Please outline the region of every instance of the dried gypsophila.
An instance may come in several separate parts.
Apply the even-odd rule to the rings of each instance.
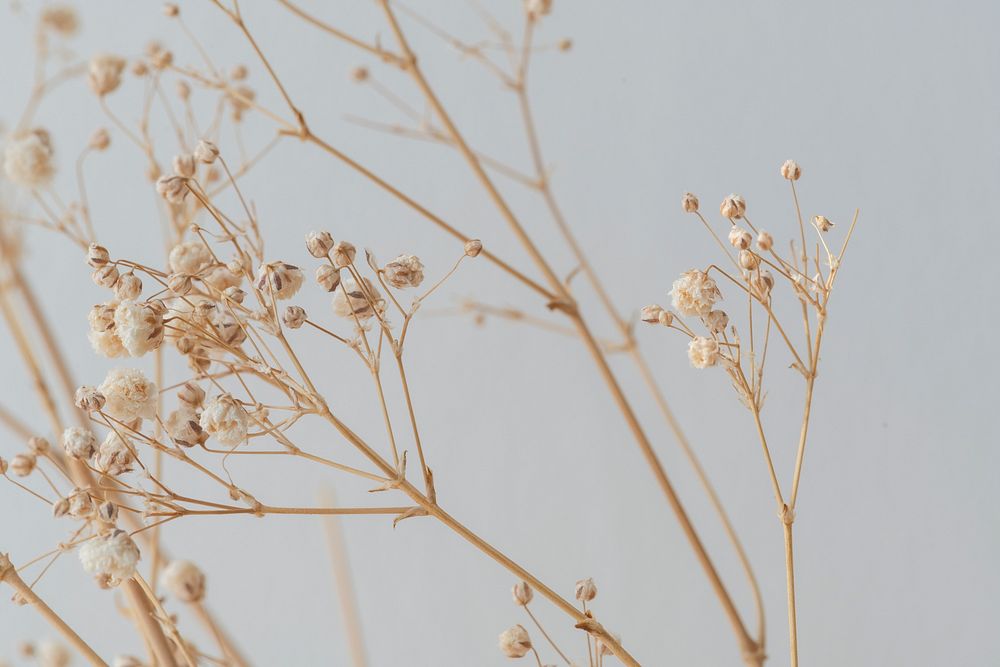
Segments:
[[[731,220],[741,219],[745,215],[746,205],[745,201],[740,195],[732,194],[723,200],[720,206],[720,212],[722,216]]]
[[[200,426],[205,432],[214,437],[222,444],[232,446],[241,444],[247,436],[249,417],[243,406],[229,394],[223,394],[209,400],[205,405],[200,417]]]
[[[170,413],[164,423],[167,433],[174,442],[185,447],[192,447],[202,443],[208,438],[199,422],[199,416],[194,409],[184,406]]]
[[[335,242],[332,236],[329,232],[323,231],[319,232],[313,231],[306,235],[306,246],[308,251],[313,257],[320,258],[326,257],[334,246]]]
[[[716,301],[720,300],[722,296],[714,280],[701,270],[691,270],[682,274],[680,278],[674,282],[670,292],[673,307],[683,315],[698,316],[708,313]]]
[[[97,445],[96,438],[89,429],[82,427],[76,426],[65,429],[62,435],[61,441],[64,450],[69,457],[80,460],[88,460],[94,455]]]
[[[131,448],[121,435],[111,430],[107,435],[97,451],[95,458],[95,466],[101,471],[112,476],[122,475],[133,470],[135,459]]]
[[[592,578],[585,578],[587,579],[577,580],[575,587],[575,596],[577,600],[584,602],[589,602],[596,598],[597,592],[597,588],[595,583]]]
[[[115,530],[107,535],[95,537],[83,543],[79,549],[79,557],[85,570],[94,575],[107,577],[109,585],[114,586],[134,575],[140,556],[140,551],[136,544],[126,532],[121,530]]]
[[[256,288],[267,293],[269,288],[275,299],[281,300],[288,299],[295,295],[301,287],[304,281],[303,273],[298,267],[282,262],[270,262],[260,266],[257,273],[256,282]]]
[[[99,96],[104,96],[114,91],[120,86],[123,72],[126,62],[123,58],[110,54],[100,54],[91,59],[88,66],[88,83],[92,91]]]
[[[512,589],[512,596],[515,604],[523,606],[531,602],[533,598],[533,591],[530,585],[526,581],[521,581],[514,585]]]
[[[716,365],[720,359],[720,349],[717,341],[711,338],[695,336],[689,344],[688,355],[691,365],[696,368],[701,369],[707,368]]]
[[[164,335],[163,316],[159,309],[148,304],[129,301],[122,301],[115,310],[114,319],[114,330],[122,345],[131,356],[139,357],[159,347],[162,343]]]
[[[184,560],[175,560],[170,562],[164,570],[164,583],[167,589],[179,600],[190,603],[199,601],[204,598],[206,587],[205,575],[194,563]]]
[[[790,181],[795,181],[799,179],[801,175],[801,168],[794,160],[788,159],[782,165],[780,171],[782,177]]]
[[[54,153],[49,133],[40,127],[13,138],[4,150],[4,170],[9,179],[19,185],[29,188],[44,187],[50,183],[55,172]]]
[[[693,193],[687,192],[682,196],[682,208],[685,212],[692,213],[697,213],[699,209],[699,200]]]
[[[526,629],[522,626],[518,624],[509,628],[499,635],[498,641],[498,645],[503,654],[509,658],[520,658],[525,656],[532,648],[532,643],[529,635]]]
[[[110,371],[98,389],[106,398],[105,413],[122,422],[131,422],[143,418],[152,419],[156,416],[157,388],[155,383],[147,379],[143,373],[136,369],[117,368]]]
[[[193,240],[179,243],[172,248],[168,256],[168,263],[172,272],[193,275],[198,274],[201,270],[212,264],[214,260],[210,251],[201,241]]]
[[[419,259],[413,255],[403,254],[386,264],[383,270],[383,274],[389,285],[398,289],[410,287],[418,287],[424,279],[423,265]]]
[[[352,318],[356,317],[360,320],[366,320],[374,316],[377,311],[380,315],[384,310],[385,302],[369,279],[363,278],[360,284],[353,278],[345,279],[334,294],[332,305],[335,316],[346,318]]]

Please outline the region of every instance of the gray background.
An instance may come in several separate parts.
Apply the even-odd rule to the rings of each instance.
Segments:
[[[573,37],[574,50],[537,56],[530,85],[557,195],[623,311],[661,300],[677,273],[717,256],[705,233],[678,209],[680,193],[694,190],[710,213],[730,191],[745,195],[756,222],[783,238],[794,230],[790,197],[776,169],[789,156],[804,165],[800,190],[805,210],[845,223],[856,206],[862,218],[832,306],[796,526],[801,658],[804,665],[996,665],[1000,596],[995,409],[995,230],[998,165],[996,4],[984,2],[557,2],[538,38]],[[736,646],[717,602],[581,346],[566,338],[495,320],[478,329],[466,318],[427,313],[413,332],[409,374],[443,505],[568,596],[576,579],[592,575],[601,587],[596,610],[645,665],[738,665]],[[345,523],[371,665],[502,665],[496,634],[524,617],[510,602],[511,577],[433,521],[353,518]],[[173,551],[199,562],[211,573],[209,600],[258,665],[348,664],[321,525],[316,519],[204,519],[176,521],[163,532]],[[526,270],[530,265],[455,153],[370,132],[344,121],[344,113],[393,122],[399,115],[369,89],[348,82],[350,67],[367,62],[381,82],[419,106],[420,97],[407,80],[292,18],[273,3],[246,3],[247,19],[315,130]],[[663,329],[640,329],[639,336],[744,539],[766,595],[770,664],[787,664],[781,532],[749,414],[738,405],[722,372],[690,369],[681,340]],[[308,265],[300,240],[309,229],[325,228],[387,258],[405,250],[422,256],[432,277],[446,270],[461,248],[344,167],[290,140],[245,181],[269,236],[270,256]],[[429,75],[471,143],[514,164],[528,165],[513,98],[479,68],[406,20]],[[136,153],[116,133],[114,150],[93,159],[88,179],[99,235],[115,254],[162,264],[155,203]],[[96,384],[112,364],[93,355],[85,339],[85,313],[104,294],[90,283],[78,252],[63,241],[32,232],[30,268],[81,381]],[[102,49],[134,57],[153,36],[175,48],[179,63],[197,64],[196,55],[155,3],[92,2],[73,48],[85,57]],[[38,588],[102,654],[141,650],[105,592],[96,589],[67,555]],[[626,360],[614,362],[741,608],[751,616],[749,592],[706,502]],[[230,467],[245,486],[272,504],[313,504],[319,489],[332,482],[344,502],[364,502],[364,487],[307,467],[236,461]],[[370,386],[350,356],[302,334],[334,407],[368,438],[382,438]],[[43,107],[38,120],[52,131],[64,165],[56,187],[71,195],[71,160],[102,118],[95,100],[76,82],[60,90]],[[25,12],[0,12],[0,117],[10,126],[28,93],[31,34]],[[5,549],[22,562],[67,535],[41,507],[9,485],[0,485]],[[278,110],[281,102],[235,31],[206,3],[183,3],[184,17],[221,64],[247,63],[261,101]],[[484,262],[467,263],[435,302],[440,311],[466,295],[546,316],[535,298]],[[801,382],[775,363],[766,411],[780,477],[790,481]],[[537,198],[497,179],[562,274],[573,268]],[[46,429],[7,336],[1,340],[2,404]],[[316,12],[365,38],[392,39],[372,2],[313,3]],[[465,2],[412,2],[434,21],[474,42],[488,34]],[[0,605],[0,654],[12,655],[17,641],[51,634],[29,609]],[[555,609],[538,602],[541,619],[579,658],[582,643]],[[135,119],[140,85],[132,80],[110,103],[123,118]],[[521,26],[517,2],[486,1],[509,27]],[[245,128],[249,147],[266,142],[270,126],[254,119]],[[330,322],[324,299],[312,289],[298,301]],[[341,446],[319,428],[302,433],[318,449]],[[580,282],[581,296],[601,332],[611,331]],[[157,148],[167,157],[174,149],[160,117]],[[11,456],[21,445],[7,437],[1,451]],[[228,130],[222,150],[235,150]]]

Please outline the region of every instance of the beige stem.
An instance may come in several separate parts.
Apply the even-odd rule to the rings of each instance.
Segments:
[[[136,620],[142,632],[151,643],[159,667],[177,667],[172,648],[163,632],[162,628],[155,617],[153,608],[145,593],[137,582],[133,579],[128,579],[121,585],[129,599],[136,615]]]
[[[797,628],[795,596],[792,525],[787,519],[783,524],[784,532],[787,598],[789,633],[790,659],[790,667],[798,667],[797,642]]]

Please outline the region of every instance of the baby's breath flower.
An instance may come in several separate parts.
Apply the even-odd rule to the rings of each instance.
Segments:
[[[95,454],[93,453],[97,448],[97,439],[90,430],[79,426],[71,426],[63,432],[62,444],[67,456],[85,461]]]
[[[597,592],[597,588],[595,583],[592,578],[585,578],[587,579],[577,580],[575,587],[575,595],[576,599],[582,602],[589,602],[596,598]]]
[[[699,201],[696,195],[687,191],[682,198],[682,208],[685,212],[692,213],[696,213],[699,209]]]
[[[749,247],[752,241],[752,237],[749,232],[741,228],[735,226],[730,229],[728,236],[729,242],[735,247],[741,249],[745,249]]]
[[[423,265],[417,256],[404,254],[399,256],[387,264],[383,270],[387,282],[392,286],[398,289],[410,287],[418,287],[424,280]]]
[[[192,278],[191,274],[181,273],[172,273],[167,280],[167,286],[173,293],[179,296],[183,296],[189,293],[193,287]]]
[[[728,326],[729,320],[728,314],[721,310],[713,310],[704,317],[705,323],[709,330],[715,333],[721,333]]]
[[[104,128],[97,128],[91,136],[89,140],[88,145],[91,149],[99,151],[104,151],[110,146],[111,140],[108,130]]]
[[[88,333],[88,338],[94,351],[98,354],[107,358],[118,358],[129,354],[113,329],[104,331],[92,331]]]
[[[204,401],[206,395],[204,390],[198,385],[190,381],[185,383],[177,393],[177,396],[181,403],[193,410],[201,406]]]
[[[52,5],[44,9],[41,13],[40,19],[42,26],[65,37],[73,36],[79,28],[79,20],[76,11],[72,7],[64,5]]]
[[[85,570],[97,576],[104,576],[110,578],[109,584],[115,585],[133,576],[140,558],[140,551],[126,531],[115,530],[106,535],[95,537],[83,543],[79,549],[79,557]]]
[[[741,250],[739,254],[738,261],[740,267],[746,270],[751,271],[757,268],[760,263],[760,257],[750,250]]]
[[[751,289],[755,296],[763,300],[767,299],[773,287],[774,283],[773,277],[769,271],[764,270],[755,275],[751,278]]]
[[[469,257],[476,257],[483,251],[483,245],[481,241],[477,239],[471,239],[464,244],[464,254]]]
[[[219,263],[212,266],[203,271],[202,280],[214,289],[223,292],[230,288],[236,288],[243,282],[243,276],[242,272],[234,272],[228,265]]]
[[[202,138],[197,145],[193,154],[195,159],[206,164],[213,164],[218,157],[220,152],[218,148],[213,142],[203,139]]]
[[[543,16],[547,15],[551,12],[552,4],[552,0],[525,0],[524,5],[526,13],[533,19],[536,20]]]
[[[179,16],[180,12],[178,5],[171,3],[165,3],[163,6],[163,11],[164,15],[171,18]]]
[[[740,195],[732,194],[725,198],[720,206],[720,212],[723,217],[733,220],[741,219],[746,211],[746,204],[744,200]]]
[[[325,291],[332,292],[340,285],[340,275],[338,270],[327,264],[322,264],[317,269],[315,275],[316,281]]]
[[[145,304],[128,301],[122,301],[115,310],[115,332],[124,347],[132,357],[142,356],[148,352],[159,347],[162,342],[164,333],[163,316],[157,309]]]
[[[141,279],[132,272],[121,275],[113,287],[116,297],[120,300],[135,300],[140,296],[142,289],[142,284]]]
[[[173,272],[195,275],[208,266],[213,262],[212,255],[202,242],[197,240],[181,242],[172,248],[168,257],[168,264]]]
[[[165,175],[159,177],[156,181],[156,190],[158,194],[172,204],[182,204],[188,192],[188,187],[185,179],[179,176],[169,176]]]
[[[344,268],[352,264],[356,255],[356,249],[354,245],[346,241],[340,241],[333,246],[330,252],[330,256],[333,263],[336,268]]]
[[[198,602],[204,598],[206,586],[205,575],[193,562],[182,560],[175,560],[170,562],[164,571],[164,583],[167,589],[179,600],[185,602]]]
[[[125,60],[119,56],[108,54],[101,54],[92,58],[89,63],[88,82],[93,92],[99,96],[107,95],[115,90],[120,86],[122,73],[126,64]]]
[[[244,302],[246,295],[245,291],[236,286],[231,286],[224,289],[222,292],[224,298],[238,304],[242,304]]]
[[[704,272],[697,270],[691,270],[682,274],[680,278],[674,282],[671,292],[673,307],[682,314],[692,316],[703,315],[710,311],[715,302],[723,297],[714,280]]]
[[[711,338],[697,336],[689,342],[688,356],[693,367],[701,369],[716,365],[720,359],[719,348],[717,341]]]
[[[33,454],[27,453],[22,453],[14,456],[11,460],[9,466],[10,472],[19,477],[27,477],[34,471],[36,464],[36,458]]]
[[[45,130],[36,129],[16,137],[7,145],[4,155],[4,170],[9,179],[19,185],[29,188],[44,187],[51,181],[55,171],[55,166],[53,160],[54,152],[49,135]]]
[[[533,590],[527,582],[522,581],[515,584],[512,589],[512,596],[515,603],[516,604],[524,606],[531,602],[533,598]]]
[[[350,75],[353,82],[358,83],[364,83],[369,79],[370,73],[367,67],[361,66],[357,66],[351,69]]]
[[[95,388],[90,386],[80,386],[76,391],[74,397],[74,402],[76,406],[82,410],[89,412],[101,410],[105,404],[106,400],[104,396]]]
[[[243,114],[250,109],[255,99],[255,91],[247,86],[239,86],[234,89],[227,90],[226,97],[232,108],[232,117],[235,122],[239,122],[243,119]]]
[[[196,166],[195,157],[191,154],[186,153],[174,156],[172,162],[172,166],[176,175],[185,178],[193,178],[196,171]]]
[[[113,289],[119,278],[119,272],[116,266],[109,264],[96,269],[92,274],[92,280],[97,286]]]
[[[238,81],[246,79],[248,74],[248,70],[246,66],[242,64],[237,64],[232,67],[229,74],[230,78],[234,80]]]
[[[757,240],[757,245],[760,250],[765,252],[770,251],[773,246],[773,238],[771,234],[763,230],[761,230],[758,235]]]
[[[532,649],[532,645],[529,634],[525,628],[518,624],[506,630],[499,635],[498,645],[503,654],[509,658],[522,658]]]
[[[200,418],[200,425],[209,435],[214,436],[221,444],[233,446],[241,444],[246,438],[249,418],[246,411],[241,404],[228,394],[223,394],[209,400],[206,404]]]
[[[256,279],[256,287],[267,294],[269,290],[273,294],[275,299],[282,300],[291,298],[298,292],[304,280],[302,272],[298,267],[282,262],[270,262],[259,267]]]
[[[665,311],[660,305],[652,304],[642,308],[640,314],[640,319],[644,322],[651,324],[659,324],[661,316]]]
[[[203,442],[205,437],[204,432],[199,422],[199,417],[191,406],[185,406],[171,412],[164,424],[168,434],[175,443],[185,447],[192,447]]]
[[[44,456],[50,451],[50,444],[47,439],[38,436],[34,436],[30,438],[29,437],[27,445],[30,452],[38,456]]]
[[[88,248],[87,259],[87,263],[94,268],[99,268],[107,264],[110,260],[110,256],[108,250],[104,247],[95,243],[91,243]]]
[[[36,657],[39,667],[68,667],[71,662],[71,655],[68,649],[62,644],[52,640],[44,640],[38,643],[36,650]]]
[[[176,96],[183,101],[187,101],[190,97],[191,93],[191,86],[185,81],[181,80],[176,82],[175,87]]]
[[[376,314],[376,309],[380,314],[384,308],[384,301],[379,294],[369,279],[363,277],[361,286],[352,278],[347,278],[334,293],[333,302],[333,309],[336,316],[351,319],[356,316],[359,320],[367,320]]]
[[[308,251],[313,257],[320,258],[326,257],[335,244],[334,240],[329,232],[323,231],[319,232],[313,231],[306,235],[306,246]]]
[[[801,175],[801,167],[793,160],[788,159],[782,164],[780,172],[783,178],[792,181],[798,180]]]
[[[129,472],[133,469],[134,457],[129,445],[116,431],[110,431],[96,452],[95,464],[98,469],[111,476],[117,476]]]
[[[95,509],[93,500],[87,491],[83,489],[75,488],[68,498],[68,513],[75,518],[87,518],[91,516]]]
[[[825,232],[829,231],[834,225],[834,223],[824,216],[820,215],[813,216],[813,223],[820,231]]]
[[[119,421],[130,422],[140,418],[152,419],[156,416],[157,387],[155,383],[147,379],[143,373],[136,369],[117,368],[110,371],[98,389],[106,398],[105,412]]]
[[[288,306],[285,310],[282,318],[285,325],[292,329],[298,329],[304,324],[308,316],[305,310],[298,306]]]

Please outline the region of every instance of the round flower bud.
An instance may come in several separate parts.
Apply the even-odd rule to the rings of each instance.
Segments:
[[[362,83],[368,80],[370,75],[368,68],[363,66],[353,67],[350,73],[351,79],[356,83]]]
[[[185,405],[193,409],[201,406],[205,398],[205,391],[199,386],[191,381],[185,383],[177,393],[178,399]]]
[[[28,453],[22,453],[14,456],[11,460],[9,467],[10,471],[15,475],[19,477],[26,477],[32,473],[36,465],[36,457]]]
[[[773,246],[773,238],[771,234],[765,231],[761,230],[758,235],[757,240],[757,245],[760,250],[765,252],[770,251]]]
[[[105,411],[112,417],[123,422],[130,422],[142,418],[155,419],[158,392],[156,384],[147,379],[140,370],[118,368],[110,371],[98,389],[106,398]]]
[[[592,578],[588,578],[577,581],[575,587],[575,595],[576,599],[582,602],[588,602],[593,600],[597,594],[597,588]]]
[[[306,237],[306,246],[309,253],[316,258],[322,258],[327,256],[335,244],[334,240],[329,232],[324,231],[320,232],[312,231]]]
[[[424,280],[423,265],[417,257],[412,255],[401,255],[388,263],[383,270],[386,281],[392,286],[398,289],[410,287],[418,287]]]
[[[13,182],[28,188],[43,187],[50,182],[55,172],[54,151],[49,133],[42,129],[36,129],[14,137],[8,144],[4,153],[4,171]]]
[[[813,217],[813,223],[820,231],[825,232],[829,231],[834,225],[834,223],[824,216],[818,215]]]
[[[208,436],[201,427],[196,413],[192,407],[186,405],[181,408],[170,413],[164,425],[169,436],[177,444],[186,447],[192,447],[205,442]]]
[[[356,249],[354,245],[345,241],[341,241],[334,244],[331,250],[331,260],[336,268],[344,268],[352,264],[356,255]]]
[[[52,513],[54,518],[61,518],[70,512],[70,504],[68,500],[64,498],[60,498],[53,504]]]
[[[531,602],[533,598],[533,590],[527,582],[521,581],[514,585],[512,589],[512,596],[516,604],[524,606]]]
[[[168,277],[167,284],[169,289],[178,296],[183,296],[189,293],[193,287],[192,278],[191,274],[179,273],[173,273]]]
[[[289,299],[297,293],[303,282],[303,275],[299,267],[281,262],[271,262],[260,266],[257,273],[256,288],[266,293],[270,291],[277,300]]]
[[[532,648],[532,644],[527,630],[522,625],[516,625],[500,633],[498,645],[503,654],[509,658],[523,658]]]
[[[168,176],[164,175],[159,177],[156,181],[156,190],[158,194],[172,204],[182,204],[188,192],[188,187],[184,178],[179,176]]]
[[[723,297],[714,280],[705,273],[698,270],[692,270],[684,273],[679,279],[674,282],[670,293],[674,309],[684,315],[693,316],[703,315],[710,311],[715,302]]]
[[[134,462],[133,449],[118,433],[111,431],[107,435],[98,450],[94,462],[97,468],[108,475],[117,476],[132,471]]]
[[[727,313],[721,310],[713,310],[705,316],[705,325],[714,333],[721,333],[728,326],[729,320]]]
[[[654,304],[648,305],[642,308],[640,314],[640,319],[644,322],[651,324],[656,324],[660,323],[660,318],[664,310],[661,306]]]
[[[467,257],[477,257],[482,252],[483,246],[482,242],[477,239],[473,239],[466,242],[464,246],[464,252]]]
[[[207,164],[214,163],[220,153],[218,147],[212,142],[202,139],[198,144],[194,152],[194,158],[200,162]]]
[[[108,578],[108,583],[113,586],[133,576],[140,558],[140,551],[130,536],[125,531],[115,530],[107,535],[95,537],[83,543],[79,549],[79,557],[85,570],[95,575],[103,575]]]
[[[754,295],[761,299],[766,299],[774,285],[774,280],[769,271],[764,270],[753,276],[751,280],[751,287]]]
[[[50,449],[50,445],[47,439],[38,436],[34,436],[30,438],[29,437],[27,445],[30,452],[38,456],[44,456]]]
[[[173,168],[176,175],[185,178],[190,178],[194,177],[196,170],[196,163],[193,154],[179,154],[174,157],[172,161]]]
[[[246,296],[246,292],[238,287],[232,286],[234,287],[229,287],[223,290],[223,296],[227,299],[232,301],[238,304],[242,304]]]
[[[247,67],[241,64],[237,64],[231,68],[230,73],[230,78],[237,81],[243,80],[247,78],[248,72]]]
[[[88,412],[99,411],[104,407],[106,400],[104,396],[96,388],[89,386],[80,386],[75,393],[74,400],[77,407]]]
[[[110,260],[109,252],[106,248],[95,243],[91,243],[88,249],[87,262],[93,268],[99,268],[107,264]]]
[[[171,250],[168,257],[168,263],[173,273],[184,273],[192,275],[198,274],[201,270],[209,266],[213,260],[211,253],[200,240],[192,240],[177,244]]]
[[[286,326],[292,329],[298,329],[304,324],[307,318],[307,314],[305,310],[298,306],[287,306],[283,314],[283,321]]]
[[[121,76],[127,61],[115,55],[102,54],[91,59],[88,68],[88,83],[93,92],[99,96],[107,95],[117,89],[121,83]]]
[[[332,292],[340,285],[340,277],[339,270],[327,264],[323,264],[317,268],[315,275],[316,281],[325,291]]]
[[[183,101],[187,101],[190,97],[191,93],[191,86],[185,81],[181,80],[176,83],[175,87],[175,91],[179,99]]]
[[[738,261],[741,268],[752,271],[758,267],[760,263],[760,257],[750,250],[741,250],[739,254]]]
[[[106,501],[99,504],[97,508],[97,517],[102,521],[106,523],[113,524],[117,521],[118,515],[118,506],[114,503],[110,501]]]
[[[179,16],[180,12],[179,8],[176,4],[170,3],[165,3],[163,7],[163,12],[165,16],[170,17],[175,17]]]
[[[93,500],[87,491],[77,487],[68,498],[69,508],[69,514],[76,518],[89,518],[94,512],[94,505]]]
[[[62,445],[64,450],[69,457],[81,460],[87,460],[91,458],[96,450],[97,444],[95,436],[88,429],[76,426],[65,429],[62,436]]]
[[[164,571],[164,584],[171,594],[181,601],[190,603],[199,601],[204,598],[206,586],[205,575],[194,563],[182,560],[176,560],[170,562]]]
[[[113,287],[116,297],[120,300],[135,300],[140,296],[142,289],[142,283],[140,278],[131,271],[121,275]]]
[[[228,394],[223,394],[208,401],[205,406],[200,418],[200,425],[209,435],[214,436],[221,444],[233,446],[240,444],[246,439],[249,419],[247,412],[239,402]]]
[[[79,19],[75,10],[71,7],[59,5],[51,5],[42,10],[40,17],[40,24],[47,29],[51,30],[65,37],[69,37],[76,33],[79,27]]]
[[[687,191],[682,198],[682,207],[685,212],[692,213],[696,213],[699,209],[699,201],[696,195]]]
[[[688,354],[691,365],[696,368],[703,369],[717,364],[720,358],[718,343],[713,338],[699,337],[693,338],[689,344]]]
[[[801,175],[801,170],[799,165],[793,160],[787,160],[782,164],[780,172],[783,178],[792,181],[798,180]]]
[[[347,278],[334,294],[332,305],[335,316],[350,319],[366,320],[383,311],[385,302],[369,279],[363,277],[361,285],[352,278]]]
[[[537,20],[541,17],[547,15],[551,12],[552,4],[552,0],[524,0],[525,11],[532,20]]]
[[[728,235],[728,240],[733,246],[742,250],[748,248],[752,241],[752,237],[749,232],[733,225]]]
[[[95,284],[101,287],[109,288],[113,288],[119,277],[119,271],[115,266],[110,264],[95,270],[92,274],[92,279]]]
[[[720,206],[720,212],[723,217],[734,220],[743,218],[746,208],[746,204],[744,200],[740,195],[733,194],[725,198]]]

